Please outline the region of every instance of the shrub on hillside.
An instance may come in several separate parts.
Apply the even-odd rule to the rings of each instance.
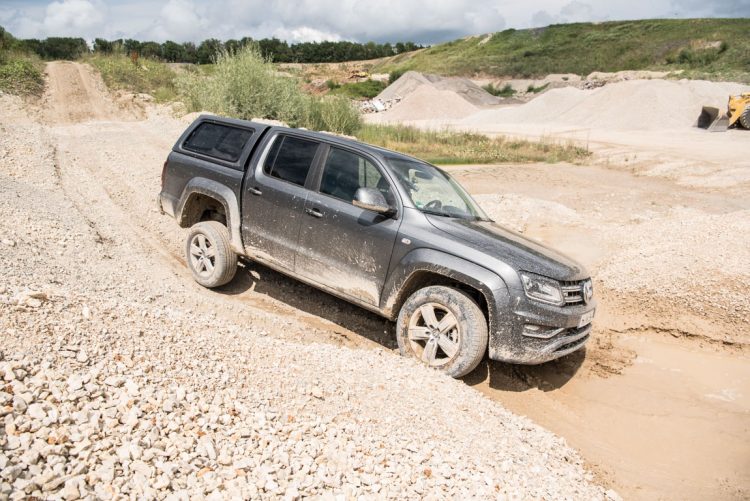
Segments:
[[[305,94],[294,79],[278,74],[272,64],[262,56],[258,48],[254,46],[247,46],[234,53],[222,52],[217,58],[214,71],[209,75],[191,73],[180,76],[177,82],[178,88],[190,110],[197,111],[205,110],[224,115],[244,119],[263,118],[283,121],[294,127],[301,127],[347,134],[353,134],[360,125],[359,113],[348,100],[340,98],[322,99]]]
[[[44,80],[41,72],[37,66],[30,60],[19,56],[11,55],[5,55],[0,63],[0,90],[11,94],[24,95],[41,95],[44,87]]]

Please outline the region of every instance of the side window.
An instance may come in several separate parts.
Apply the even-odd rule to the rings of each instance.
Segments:
[[[290,136],[278,136],[275,141],[266,159],[264,166],[264,171],[267,175],[281,179],[298,185],[303,186],[314,159],[318,146],[317,142],[302,139]]]
[[[239,158],[248,140],[253,134],[252,130],[208,122],[204,122],[195,129],[186,140],[183,145],[184,149],[230,162],[236,162]]]
[[[347,202],[351,203],[357,190],[362,187],[374,188],[380,190],[388,202],[392,204],[393,200],[389,184],[378,169],[370,162],[357,154],[337,148],[332,147],[327,157],[322,176],[320,192],[340,199]]]

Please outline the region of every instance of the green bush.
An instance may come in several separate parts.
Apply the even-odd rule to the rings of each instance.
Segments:
[[[408,70],[401,68],[393,70],[389,74],[389,78],[388,83],[389,85],[393,83],[401,77]]]
[[[293,127],[300,127],[346,134],[353,134],[359,126],[361,120],[358,112],[347,99],[330,97],[323,99],[305,94],[299,87],[297,80],[278,74],[271,62],[265,59],[256,46],[247,46],[234,53],[222,52],[218,57],[212,74],[187,73],[177,78],[177,88],[191,111],[209,111],[219,114],[244,119],[263,118],[283,121]]]
[[[351,99],[360,99],[362,98],[371,99],[377,96],[387,85],[383,82],[368,79],[368,80],[361,82],[356,82],[339,85],[332,89],[335,94],[350,98]]]
[[[44,88],[44,80],[41,71],[37,64],[29,58],[13,54],[5,54],[0,62],[0,90],[11,94],[40,96]]]
[[[352,135],[361,127],[361,118],[356,110],[353,111],[350,101],[344,97],[336,96],[326,96],[319,98],[309,96],[308,113],[306,127],[314,130],[327,131]]]

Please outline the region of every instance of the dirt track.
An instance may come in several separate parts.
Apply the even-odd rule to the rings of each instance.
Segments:
[[[525,368],[489,363],[465,381],[483,393],[556,432],[578,448],[602,480],[628,498],[708,499],[750,496],[750,441],[747,430],[750,408],[750,370],[746,260],[736,265],[712,261],[708,256],[680,256],[680,249],[712,251],[747,247],[747,216],[750,204],[743,178],[725,188],[696,186],[684,176],[642,175],[655,167],[666,171],[672,152],[606,139],[593,165],[584,167],[563,165],[456,167],[451,169],[497,220],[579,257],[595,272],[601,305],[592,346],[585,352],[545,366]],[[153,208],[162,161],[186,123],[146,104],[142,109],[115,105],[85,76],[79,78],[80,65],[51,64],[49,101],[40,105],[38,115],[46,124],[56,148],[61,187],[101,240],[114,263],[129,244],[151,260],[148,269],[153,281],[163,283],[164,293],[197,298],[195,309],[233,321],[252,323],[278,337],[307,342],[326,342],[357,348],[394,347],[389,325],[383,320],[256,265],[249,264],[232,285],[217,294],[194,285],[182,262],[182,231]],[[729,268],[710,281],[710,289],[732,298],[739,294],[732,311],[722,310],[722,301],[700,300],[701,280],[694,280],[693,273],[711,273],[722,267]],[[667,282],[662,290],[635,279],[649,276],[638,269],[644,261]],[[630,150],[638,161],[635,169],[620,169]],[[720,178],[731,168],[716,164],[711,174]],[[648,164],[646,150],[660,157],[657,164]],[[703,237],[694,229],[723,230]],[[618,277],[627,276],[625,287],[617,287]],[[130,234],[127,246],[120,240]]]

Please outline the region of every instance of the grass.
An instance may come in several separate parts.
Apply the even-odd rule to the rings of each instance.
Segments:
[[[584,76],[594,71],[648,70],[667,71],[684,70],[688,75],[694,73],[719,79],[726,75],[735,75],[735,80],[750,81],[750,18],[730,19],[647,20],[597,23],[576,23],[524,30],[507,30],[493,34],[490,40],[481,44],[483,36],[457,40],[391,59],[373,68],[374,72],[400,72],[411,70],[448,75],[470,76],[480,74],[491,76],[510,76],[524,78],[542,77],[552,73],[572,73]]]
[[[339,84],[329,80],[327,84],[333,95],[337,95],[352,99],[371,99],[377,96],[386,87],[386,83],[369,79],[365,81]]]
[[[24,96],[41,96],[44,89],[44,79],[42,73],[43,64],[38,57],[21,52],[11,51],[3,51],[0,55],[0,90],[7,93]]]
[[[26,96],[40,96],[44,89],[44,81],[42,73],[43,65],[40,59],[22,46],[18,40],[0,26],[0,91],[11,94]]]
[[[358,139],[364,142],[380,146],[407,154],[435,164],[472,164],[550,162],[580,162],[591,156],[589,151],[572,143],[563,144],[544,141],[513,140],[501,137],[491,138],[480,134],[445,131],[426,131],[407,126],[376,125],[368,124],[362,127],[357,135]]]
[[[133,92],[150,94],[159,102],[167,102],[177,99],[176,73],[164,63],[144,58],[139,59],[135,65],[129,57],[123,54],[114,54],[108,55],[96,54],[88,57],[86,61],[99,70],[103,79],[109,88],[116,89],[125,89]]]
[[[482,86],[482,88],[492,95],[499,97],[511,97],[516,94],[516,90],[509,84],[506,84],[503,88],[495,87],[491,82],[486,85]]]
[[[548,82],[547,84],[541,85],[543,86],[536,87],[532,84],[528,86],[527,91],[527,93],[531,93],[536,94],[542,92],[548,88],[549,84]]]

